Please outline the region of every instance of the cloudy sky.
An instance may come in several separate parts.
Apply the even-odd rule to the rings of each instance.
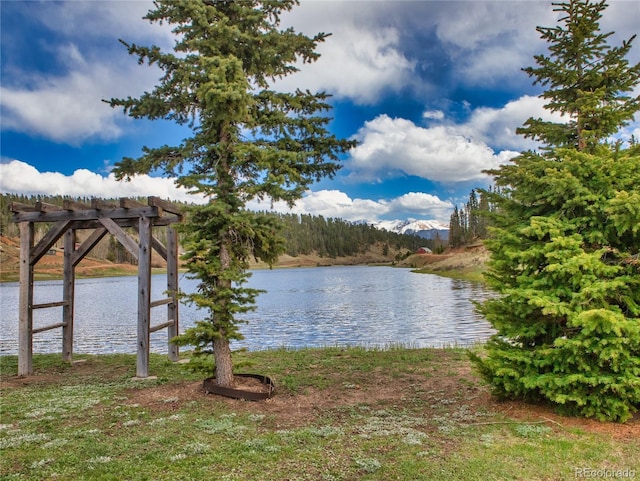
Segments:
[[[319,48],[322,58],[279,83],[277,88],[323,90],[333,95],[332,131],[342,137],[358,139],[359,145],[345,157],[338,177],[315,184],[294,210],[350,220],[435,219],[447,222],[454,205],[465,201],[471,189],[492,183],[481,171],[505,163],[517,152],[536,146],[514,134],[529,116],[547,116],[538,97],[540,90],[520,68],[533,65],[533,56],[547,48],[534,28],[555,25],[558,18],[549,1],[304,1],[283,19],[283,23],[307,34],[333,33]],[[190,132],[167,122],[134,121],[101,101],[114,97],[137,96],[153,87],[160,75],[157,69],[138,65],[117,40],[170,48],[173,42],[170,29],[141,19],[152,4],[146,1],[71,1],[65,2],[5,1],[1,2],[1,151],[0,192],[110,197],[155,195],[186,201],[186,193],[176,190],[171,179],[142,176],[129,183],[116,182],[109,170],[124,156],[139,157],[142,147],[180,143]],[[640,3],[636,0],[611,0],[601,22],[602,31],[616,31],[611,42],[617,45],[635,33],[640,22]],[[624,133],[640,136],[640,116]],[[637,41],[629,61],[640,62],[640,46]]]

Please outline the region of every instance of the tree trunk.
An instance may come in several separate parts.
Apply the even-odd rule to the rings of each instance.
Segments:
[[[231,355],[230,344],[225,332],[221,332],[222,336],[214,341],[213,345],[214,349],[214,355],[216,370],[216,382],[219,386],[230,387],[234,385],[233,367]],[[230,250],[226,243],[227,240],[225,235],[220,250],[220,258],[222,271],[229,269],[231,265]],[[231,281],[219,281],[221,288],[227,289],[231,287]]]
[[[216,369],[216,381],[217,385],[227,387],[233,387],[234,383],[233,369],[229,339],[218,339],[214,341],[214,354]]]

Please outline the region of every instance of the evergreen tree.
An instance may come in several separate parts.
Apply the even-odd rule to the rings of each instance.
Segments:
[[[480,193],[480,197],[478,207],[476,226],[476,233],[479,239],[486,239],[488,233],[487,228],[489,223],[490,211],[491,207],[490,205],[488,196],[486,192],[481,190]],[[489,192],[491,191],[489,188]]]
[[[466,239],[466,243],[472,243],[479,235],[480,222],[479,203],[475,189],[472,189],[466,206],[466,210],[468,222],[467,234]]]
[[[617,132],[620,127],[632,120],[640,102],[640,97],[630,97],[624,94],[632,91],[640,74],[640,64],[630,67],[626,57],[632,45],[635,35],[618,47],[612,47],[606,41],[614,32],[600,33],[599,21],[607,5],[604,1],[593,3],[589,1],[572,0],[566,3],[553,3],[556,11],[561,11],[560,25],[552,27],[538,27],[541,37],[549,42],[549,56],[542,54],[534,56],[538,66],[523,69],[538,83],[549,88],[541,96],[548,101],[545,107],[553,112],[560,112],[570,119],[564,123],[556,123],[530,118],[518,132],[552,147],[568,146],[580,150],[591,149],[600,141]]]
[[[293,29],[279,30],[280,13],[293,9],[295,0],[233,2],[203,0],[158,1],[145,18],[150,21],[172,25],[176,40],[172,53],[155,46],[146,47],[125,43],[130,54],[138,57],[139,63],[157,64],[164,73],[156,87],[138,98],[111,99],[110,104],[135,118],[165,119],[190,126],[193,135],[178,145],[143,149],[144,154],[138,159],[124,158],[114,169],[119,179],[154,171],[176,178],[176,184],[208,197],[208,204],[191,208],[184,230],[185,261],[190,274],[199,280],[197,291],[185,297],[206,314],[196,325],[177,338],[178,343],[195,346],[194,356],[204,356],[213,351],[217,385],[234,385],[230,341],[241,338],[239,326],[242,314],[254,308],[254,301],[259,291],[243,287],[248,277],[248,260],[252,255],[271,264],[284,249],[277,217],[245,210],[246,202],[257,197],[294,203],[312,182],[337,171],[339,155],[355,145],[329,134],[326,126],[330,119],[321,113],[329,109],[326,94],[297,91],[293,93],[276,92],[269,87],[273,81],[294,72],[296,61],[311,62],[317,59],[316,46],[328,36],[321,33],[312,38],[296,33]]]
[[[454,210],[450,218],[449,231],[449,245],[455,248],[464,245],[466,235],[465,234],[465,228],[462,224],[461,213],[457,206],[454,206]]]
[[[638,108],[638,100],[619,96],[639,83],[640,66],[630,67],[617,54],[628,52],[631,40],[618,50],[602,43],[609,37],[596,31],[604,4],[572,1],[558,6],[567,15],[560,20],[566,28],[539,29],[551,43],[550,50],[563,65],[540,56],[535,57],[545,68],[528,70],[537,80],[552,87],[544,95],[550,102],[547,107],[567,115],[567,124],[549,124],[530,120],[525,133],[546,143],[544,155],[526,151],[509,164],[492,171],[499,189],[486,194],[497,209],[492,214],[491,239],[486,243],[491,253],[488,281],[501,295],[482,304],[481,311],[498,331],[486,345],[486,358],[472,357],[499,397],[549,401],[571,413],[602,419],[625,421],[640,406],[640,216],[640,148],[633,146],[625,150],[602,141],[622,127]]]

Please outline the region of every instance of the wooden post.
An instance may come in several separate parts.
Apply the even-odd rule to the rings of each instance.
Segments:
[[[75,269],[74,257],[76,238],[76,233],[75,229],[68,229],[65,234],[64,243],[63,285],[63,300],[65,303],[63,307],[62,352],[62,360],[72,362],[73,350],[74,312]]]
[[[150,314],[151,310],[150,304],[151,284],[151,248],[152,226],[150,217],[140,217],[139,222],[138,277],[138,324],[137,335],[138,339],[137,352],[137,377],[144,378],[148,377],[149,369]]]
[[[173,320],[173,324],[168,327],[168,356],[170,360],[175,362],[179,360],[179,347],[170,341],[179,334],[179,329],[178,318],[179,312],[178,295],[178,246],[177,231],[169,225],[167,228],[167,254],[166,258],[167,264],[167,286],[168,294],[172,301],[168,306],[167,312],[168,316],[168,320]]]
[[[33,312],[32,308],[33,302],[33,266],[30,261],[31,251],[34,242],[34,225],[30,222],[20,222],[20,279],[19,302],[19,326],[18,375],[21,376],[33,374],[33,365],[32,361],[33,351]]]

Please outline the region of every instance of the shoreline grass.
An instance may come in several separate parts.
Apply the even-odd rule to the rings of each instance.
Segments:
[[[431,274],[458,280],[464,280],[477,283],[484,283],[485,279],[484,275],[485,269],[484,267],[458,268],[446,269],[434,269],[427,267],[417,269],[413,269],[412,272],[423,274]]]
[[[135,355],[77,355],[78,363],[64,363],[58,355],[34,355],[35,375],[18,379],[16,356],[0,356],[0,471],[2,480],[141,480],[214,479],[225,480],[493,480],[522,479],[553,480],[576,479],[576,469],[628,471],[640,465],[640,445],[637,441],[637,423],[628,426],[556,417],[552,412],[533,410],[526,417],[527,407],[491,401],[486,387],[472,370],[465,349],[419,349],[394,345],[384,349],[327,347],[319,349],[252,351],[233,354],[237,372],[255,372],[268,375],[276,381],[276,396],[269,401],[252,403],[204,395],[199,388],[204,375],[168,361],[164,355],[151,354],[150,373],[156,378],[135,382]]]

